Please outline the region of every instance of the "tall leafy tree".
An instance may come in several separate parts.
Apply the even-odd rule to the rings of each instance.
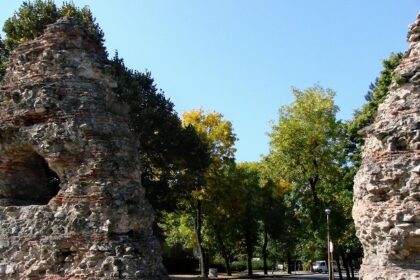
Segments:
[[[259,199],[260,193],[260,175],[257,163],[249,163],[245,162],[237,165],[237,171],[240,186],[244,195],[243,205],[244,205],[243,213],[240,213],[240,222],[238,225],[241,231],[245,246],[247,259],[247,265],[248,275],[253,275],[252,259],[254,256],[255,247],[258,241],[258,234],[260,215],[258,206],[261,206]]]
[[[261,252],[263,260],[263,266],[264,274],[268,274],[269,243],[273,243],[276,244],[279,239],[281,239],[284,229],[288,226],[285,224],[287,211],[284,202],[284,196],[287,191],[288,185],[283,182],[275,182],[268,177],[265,177],[264,168],[265,170],[264,161],[258,164],[260,187],[258,191],[258,201],[257,206],[258,212],[258,216],[261,222],[261,235],[262,237]]]
[[[291,183],[296,191],[301,195],[301,204],[310,209],[310,216],[313,227],[318,224],[320,218],[318,210],[322,204],[318,193],[324,188],[332,185],[336,176],[333,175],[340,173],[340,166],[337,161],[340,157],[340,134],[339,123],[336,119],[336,113],[338,109],[333,100],[335,93],[331,90],[317,86],[303,91],[296,89],[291,90],[296,98],[294,103],[281,107],[279,122],[274,125],[270,137],[270,154],[268,159],[272,167],[274,178],[281,178]]]
[[[237,138],[233,131],[232,123],[228,121],[219,113],[215,112],[206,112],[200,109],[183,113],[183,126],[193,126],[202,141],[208,145],[210,154],[210,164],[205,174],[205,182],[197,182],[195,189],[191,194],[194,210],[195,208],[195,219],[194,228],[200,260],[201,277],[206,277],[207,273],[207,265],[205,261],[205,251],[203,245],[202,227],[203,221],[203,204],[208,202],[210,192],[212,188],[216,188],[221,184],[220,180],[223,176],[224,169],[229,167],[234,164],[234,156],[235,150],[234,145]]]
[[[270,180],[271,165],[265,158],[262,163],[263,192],[262,196],[261,219],[264,227],[263,232],[262,254],[263,258],[270,257],[276,264],[278,260],[287,261],[288,274],[292,272],[292,260],[296,257],[297,246],[300,242],[303,230],[303,223],[309,224],[299,219],[296,211],[299,200],[294,198],[292,186],[288,181],[280,178],[276,181]]]
[[[326,227],[324,209],[328,207],[334,209],[331,216],[332,226],[332,235],[336,241],[342,236],[343,228],[349,227],[349,232],[353,233],[351,216],[352,178],[349,172],[351,165],[348,160],[345,149],[348,145],[345,126],[335,118],[338,109],[333,100],[335,95],[333,91],[316,86],[302,91],[293,89],[296,100],[291,104],[281,108],[279,122],[274,125],[271,133],[270,152],[267,158],[273,180],[282,180],[290,184],[290,189],[284,197],[286,205],[292,209],[294,218],[298,221],[298,227],[293,229],[297,234],[299,245],[296,249],[301,258],[310,262],[318,257],[322,257],[326,253],[325,245]],[[339,225],[342,221],[346,221],[340,226]]]
[[[232,274],[231,263],[234,259],[241,249],[238,245],[242,237],[241,229],[237,226],[242,222],[242,214],[244,213],[246,197],[236,167],[233,165],[223,169],[223,173],[218,179],[218,184],[208,190],[208,197],[204,206],[204,210],[206,217],[208,227],[207,234],[213,248],[216,248],[215,253],[221,256],[224,261],[228,276]]]

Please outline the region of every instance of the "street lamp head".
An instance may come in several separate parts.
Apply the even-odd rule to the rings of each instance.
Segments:
[[[331,213],[331,209],[328,208],[326,209],[325,210],[326,215],[329,215]]]

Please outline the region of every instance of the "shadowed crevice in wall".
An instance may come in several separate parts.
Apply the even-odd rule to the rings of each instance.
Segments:
[[[16,206],[39,205],[43,205],[48,203],[50,199],[56,195],[60,189],[60,180],[57,174],[49,168],[47,161],[40,155],[29,147],[25,146],[23,147],[15,147],[5,152],[0,155],[0,206]]]

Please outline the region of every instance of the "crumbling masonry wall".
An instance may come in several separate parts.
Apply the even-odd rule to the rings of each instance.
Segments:
[[[362,164],[355,179],[353,216],[355,220],[357,235],[361,241],[364,251],[364,258],[360,273],[360,279],[366,280],[381,279],[406,279],[420,279],[420,104],[420,14],[415,22],[410,27],[408,38],[410,46],[394,74],[395,79],[388,97],[380,106],[374,124],[364,130],[366,140],[362,155]]]
[[[128,125],[126,106],[117,101],[113,89],[116,85],[109,72],[104,49],[74,20],[65,18],[49,26],[43,35],[36,39],[22,44],[11,54],[3,84],[0,89],[0,279],[166,279],[166,273],[162,265],[159,245],[152,233],[153,211],[145,199],[141,181],[140,163],[137,155],[139,144]]]

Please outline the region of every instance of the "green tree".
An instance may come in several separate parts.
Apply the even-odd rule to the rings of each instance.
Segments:
[[[261,206],[259,199],[260,191],[260,175],[257,163],[251,163],[245,162],[237,165],[237,170],[239,182],[240,185],[244,194],[244,198],[241,203],[244,205],[243,213],[240,213],[240,222],[238,225],[241,231],[242,237],[244,241],[246,250],[247,262],[248,275],[253,275],[252,259],[254,256],[254,251],[258,241],[259,220],[260,220],[259,206]]]
[[[290,189],[284,197],[285,205],[291,209],[293,218],[297,221],[298,226],[292,228],[297,237],[297,242],[291,240],[290,244],[299,244],[295,252],[302,260],[306,260],[309,266],[314,259],[325,255],[326,249],[326,228],[324,208],[332,208],[331,221],[332,236],[335,241],[342,240],[343,232],[349,235],[354,232],[353,223],[351,219],[352,195],[352,180],[351,165],[346,153],[348,142],[345,126],[336,119],[337,107],[334,103],[334,92],[317,86],[303,91],[292,89],[296,99],[294,103],[281,108],[279,121],[273,128],[271,134],[270,151],[267,161],[273,180],[282,180],[290,185]]]
[[[216,254],[219,254],[225,263],[226,270],[228,275],[232,275],[231,263],[241,250],[238,245],[241,238],[241,232],[238,227],[240,223],[244,209],[245,194],[238,178],[235,165],[231,165],[223,170],[223,174],[219,177],[217,186],[209,189],[207,202],[203,204],[208,226],[207,236],[211,242],[211,246],[216,249]]]
[[[66,16],[75,18],[79,20],[99,43],[102,44],[104,40],[104,35],[88,7],[78,8],[71,2],[64,2],[61,8],[58,8],[53,0],[37,0],[33,1],[27,1],[23,2],[18,11],[4,23],[3,30],[6,35],[4,42],[6,48],[9,52],[19,44],[35,38],[41,35],[44,31],[47,25],[53,23],[62,17]]]
[[[275,263],[279,260],[288,262],[287,263],[288,274],[292,273],[293,263],[293,259],[301,259],[297,257],[298,247],[299,243],[309,243],[304,237],[307,230],[311,230],[306,220],[299,219],[298,213],[299,211],[299,200],[294,197],[294,191],[291,185],[287,180],[279,179],[275,184],[272,195],[270,199],[274,205],[270,209],[266,210],[269,212],[277,210],[273,220],[267,222],[267,231],[271,238],[268,241],[267,250],[270,258],[276,260]]]
[[[185,248],[193,249],[196,245],[196,241],[194,238],[193,228],[191,219],[191,216],[184,213],[174,211],[176,212],[164,212],[159,226],[164,230],[165,234],[165,242],[170,246],[175,246],[181,244]]]
[[[257,205],[259,218],[261,222],[261,227],[260,231],[262,236],[261,253],[263,260],[263,266],[264,274],[268,274],[269,243],[277,243],[276,241],[280,239],[283,232],[287,225],[285,224],[286,218],[285,216],[286,210],[284,203],[284,195],[287,190],[285,185],[280,182],[277,183],[270,179],[264,177],[264,161],[259,164],[260,187],[258,193],[258,201]]]
[[[341,149],[339,124],[335,116],[338,109],[333,100],[335,93],[331,90],[322,88],[318,86],[301,91],[296,89],[292,90],[296,99],[293,104],[281,107],[279,122],[274,126],[270,135],[270,152],[268,160],[273,172],[274,179],[282,179],[291,183],[296,191],[301,195],[301,203],[310,209],[310,216],[313,228],[319,223],[320,216],[318,211],[322,204],[319,196],[320,188],[331,187],[340,171],[339,161]]]
[[[193,192],[191,192],[192,204],[195,210],[195,218],[194,229],[196,238],[200,261],[201,277],[207,277],[207,265],[205,261],[205,251],[203,245],[202,227],[203,219],[203,204],[209,202],[209,193],[212,189],[222,185],[221,180],[225,168],[229,168],[234,162],[234,155],[235,151],[234,144],[237,138],[233,132],[232,124],[223,117],[220,113],[214,112],[205,112],[200,109],[183,113],[183,123],[184,127],[193,126],[201,140],[209,147],[210,159],[210,164],[205,174],[205,182],[198,181]]]
[[[222,114],[215,112],[206,112],[200,109],[183,113],[183,122],[184,126],[192,125],[195,129],[202,140],[208,145],[210,150],[211,164],[209,169],[210,177],[212,172],[216,173],[223,167],[234,163],[234,155],[236,151],[234,145],[237,139],[233,131],[232,122],[225,120]]]
[[[253,268],[252,259],[260,246],[265,270],[267,274],[267,262],[268,254],[267,249],[269,236],[275,238],[282,224],[283,212],[281,200],[279,199],[280,193],[278,186],[269,179],[263,180],[261,168],[261,164],[257,162],[247,162],[238,164],[225,169],[224,175],[218,177],[218,183],[208,190],[208,199],[209,203],[205,203],[204,206],[208,228],[208,234],[210,239],[214,239],[213,245],[224,260],[226,268],[229,275],[231,273],[230,264],[233,259],[239,256],[241,252],[241,248],[245,248],[244,254],[246,255],[248,272],[251,276]],[[243,243],[243,247],[238,245]]]
[[[123,60],[118,57],[118,52],[110,62],[118,85],[116,91],[121,100],[128,104],[130,113],[130,124],[134,132],[138,135],[140,144],[140,153],[143,164],[143,184],[147,192],[147,196],[152,202],[155,208],[159,210],[172,210],[176,208],[177,194],[181,195],[180,188],[187,188],[192,175],[203,173],[209,165],[208,147],[200,138],[192,126],[183,126],[181,121],[174,109],[174,104],[166,98],[163,91],[158,89],[155,84],[150,72],[143,73],[130,70],[125,65]]]

